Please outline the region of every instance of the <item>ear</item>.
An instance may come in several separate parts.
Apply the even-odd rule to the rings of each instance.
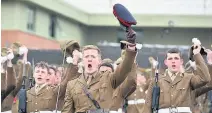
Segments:
[[[165,58],[164,63],[167,67],[167,60]]]

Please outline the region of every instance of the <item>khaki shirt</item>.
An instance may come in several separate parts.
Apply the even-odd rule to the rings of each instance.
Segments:
[[[191,99],[192,101],[191,93],[193,89],[196,89],[203,86],[209,82],[210,81],[210,77],[208,69],[204,61],[204,60],[200,54],[193,55],[196,62],[197,66],[201,67],[196,69],[198,69],[205,74],[199,75],[195,75],[191,73],[186,73],[178,74],[173,82],[172,81],[169,75],[167,75],[167,71],[164,75],[159,75],[160,77],[158,82],[159,88],[160,86],[160,91],[159,108],[179,107],[190,107],[192,106]],[[154,81],[152,81],[149,86],[147,95],[146,100],[144,112],[146,113],[150,113],[152,112],[151,108],[152,100],[152,94],[154,83]]]
[[[127,75],[131,70],[135,58],[136,52],[127,50],[125,57],[125,58],[122,63],[118,66],[114,73],[111,73],[107,71],[103,73],[97,73],[97,74],[94,79],[93,78],[89,85],[88,86],[83,75],[80,76],[80,77],[69,82],[66,90],[65,101],[63,108],[62,113],[68,113],[85,112],[89,110],[96,109],[96,108],[89,98],[88,98],[83,90],[83,87],[87,86],[88,90],[96,101],[100,104],[101,108],[108,109],[110,108],[110,105],[112,101],[113,90],[117,88],[125,79]]]
[[[46,85],[45,87],[41,89],[37,94],[35,91],[35,87],[34,87],[27,91],[27,113],[31,112],[46,111],[51,111],[55,110],[57,97],[58,92],[59,88],[59,86],[55,87],[50,86]],[[65,96],[65,91],[67,84],[67,82],[71,79],[73,75],[76,75],[78,69],[77,66],[73,65],[68,68],[67,74],[66,78],[61,82],[60,87],[60,92],[59,99],[60,99]],[[69,73],[70,70],[73,73]]]

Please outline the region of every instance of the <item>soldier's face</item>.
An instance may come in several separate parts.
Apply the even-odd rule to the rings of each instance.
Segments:
[[[48,75],[48,73],[47,68],[37,67],[35,67],[34,76],[36,84],[41,84],[39,85],[46,83],[46,79]]]
[[[146,77],[145,79],[144,75],[140,74],[137,74],[137,85],[144,84],[146,84]]]
[[[55,75],[56,77],[55,72],[53,69],[49,69],[49,73],[47,78],[47,82],[46,80],[47,84],[51,85],[54,85],[55,83]]]
[[[57,71],[55,80],[55,84],[59,84],[61,81],[61,75],[60,71]]]
[[[109,71],[112,72],[112,69],[109,67],[105,66],[101,66],[99,69],[100,73],[101,72]]]
[[[101,62],[101,59],[99,54],[97,50],[93,49],[87,49],[89,50],[84,50],[83,53],[83,64],[85,71],[85,73],[91,74],[99,70],[98,69],[98,68]]]
[[[181,58],[179,53],[167,53],[167,57],[165,61],[164,62],[165,64],[171,72],[179,72],[181,69],[181,65],[183,64],[183,60]]]

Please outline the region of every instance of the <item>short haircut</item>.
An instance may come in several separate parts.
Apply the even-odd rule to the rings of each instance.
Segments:
[[[49,72],[49,68],[47,63],[43,61],[41,61],[39,62],[34,66],[39,68],[40,68],[40,67],[44,69],[45,67],[47,70],[47,72]]]
[[[112,72],[114,72],[114,68],[112,64],[110,63],[106,63],[108,62],[101,64],[99,67],[100,70],[101,66],[105,66],[111,68],[112,70]]]
[[[100,55],[101,58],[101,52],[99,48],[97,46],[93,45],[87,45],[83,47],[82,52],[86,51],[84,50],[94,49],[92,50],[97,50],[99,55]]]
[[[55,66],[53,65],[49,65],[49,70],[51,69],[55,72],[55,76],[57,71],[57,70]]]
[[[169,49],[166,53],[165,60],[167,58],[167,54],[170,53],[179,53],[181,59],[182,57],[181,51],[177,48],[171,48],[173,49]]]

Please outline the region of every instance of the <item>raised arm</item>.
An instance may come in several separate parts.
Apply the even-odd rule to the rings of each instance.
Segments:
[[[202,54],[197,53],[199,54],[195,54],[194,56],[194,59],[196,63],[197,67],[196,70],[198,73],[193,76],[192,75],[191,81],[192,82],[190,82],[193,89],[199,88],[205,85],[211,80],[208,68],[202,56],[200,55]]]
[[[115,89],[124,81],[130,71],[131,71],[133,63],[134,63],[136,54],[136,51],[130,50],[131,49],[126,49],[126,53],[123,61],[120,65],[118,65],[115,71],[112,75],[110,80],[111,82],[112,87]]]

